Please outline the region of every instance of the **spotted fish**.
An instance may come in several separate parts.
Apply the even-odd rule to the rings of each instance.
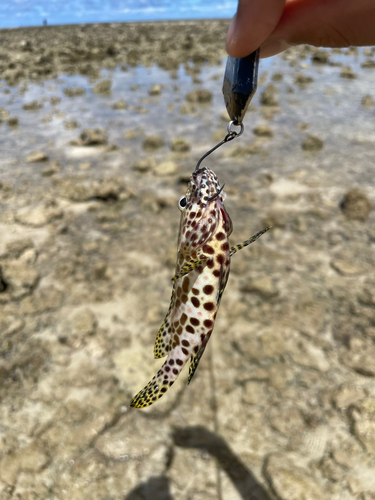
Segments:
[[[226,196],[214,172],[205,167],[196,171],[192,174],[186,195],[179,200],[179,206],[181,213],[176,273],[172,280],[173,284],[170,306],[164,321],[157,334],[154,351],[155,358],[167,357],[166,361],[148,384],[132,400],[129,406],[139,408],[147,407],[159,399],[175,381],[186,363],[190,358],[190,366],[188,378],[188,384],[192,379],[212,333],[216,316],[229,274],[231,257],[238,251],[256,240],[270,228],[268,227],[249,239],[231,248],[228,240],[233,228],[231,219],[223,204]]]

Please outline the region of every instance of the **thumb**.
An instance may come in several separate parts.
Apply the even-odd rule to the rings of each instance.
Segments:
[[[228,54],[234,57],[245,57],[257,49],[268,37],[277,25],[279,21],[285,5],[285,0],[239,0],[237,12],[233,19],[227,35],[226,43],[226,47]]]

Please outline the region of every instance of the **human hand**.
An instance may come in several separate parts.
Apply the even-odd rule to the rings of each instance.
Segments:
[[[245,57],[261,46],[260,57],[267,57],[277,54],[292,45],[307,44],[322,47],[341,47],[375,45],[375,0],[239,0],[238,8],[228,32],[226,44],[228,53],[234,57]]]

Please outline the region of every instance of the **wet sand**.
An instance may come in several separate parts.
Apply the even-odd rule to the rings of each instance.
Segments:
[[[142,411],[128,408],[131,397],[148,382],[162,362],[153,360],[153,342],[168,307],[175,261],[179,213],[176,204],[199,157],[224,136],[227,122],[221,90],[225,60],[224,41],[228,21],[89,25],[0,31],[0,276],[0,498],[139,499],[357,499],[375,499],[375,275],[374,271],[375,53],[373,49],[319,50],[305,46],[261,62],[259,88],[246,117],[244,136],[214,152],[204,163],[214,169],[228,194],[226,205],[234,223],[233,244],[240,242],[270,223],[274,227],[260,240],[233,257],[232,270],[213,335],[191,385],[186,387],[187,370],[158,403]]]

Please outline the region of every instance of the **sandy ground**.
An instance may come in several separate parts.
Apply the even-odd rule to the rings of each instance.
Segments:
[[[375,275],[374,271],[375,53],[371,48],[324,51],[303,47],[261,63],[259,88],[246,118],[244,135],[206,159],[228,191],[226,205],[234,223],[233,245],[270,224],[274,227],[256,243],[233,257],[232,270],[213,335],[192,384],[186,387],[187,370],[158,403],[142,411],[127,407],[132,396],[147,383],[162,362],[153,360],[153,341],[168,307],[175,258],[179,215],[177,202],[199,157],[225,135],[226,119],[221,92],[226,21],[214,21],[2,30],[0,34],[0,153],[0,499],[253,500],[366,500],[375,499]]]

